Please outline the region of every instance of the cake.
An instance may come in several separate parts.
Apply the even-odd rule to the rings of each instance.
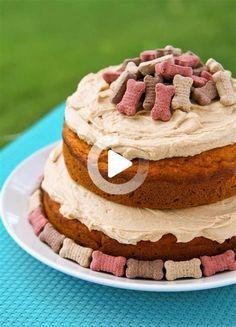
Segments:
[[[47,219],[39,227],[41,233],[48,234],[43,230],[47,224],[54,230],[53,238],[42,236],[42,240],[50,245],[56,239],[61,240],[61,244],[56,247],[59,254],[80,263],[81,257],[76,251],[86,251],[87,259],[85,266],[95,270],[111,272],[118,276],[130,275],[128,271],[132,265],[144,265],[158,261],[165,263],[166,279],[170,280],[168,270],[177,267],[177,261],[189,267],[193,264],[198,271],[196,276],[201,277],[201,268],[205,276],[209,275],[205,262],[222,262],[222,257],[233,262],[218,270],[234,269],[236,246],[236,81],[231,78],[231,73],[223,68],[221,64],[211,58],[204,65],[198,56],[189,51],[184,53],[178,48],[168,46],[162,49],[144,51],[138,57],[126,59],[122,64],[106,68],[94,74],[89,74],[82,79],[75,93],[67,99],[62,143],[53,150],[46,163],[43,180],[37,193],[31,196],[30,217],[36,208],[41,207],[40,215]],[[103,139],[110,141],[101,148],[98,160],[98,169],[105,184],[109,182],[115,185],[129,183],[139,171],[140,167],[148,167],[143,182],[135,189],[128,193],[121,194],[109,193],[94,182],[89,170],[88,161],[91,151]],[[108,177],[108,150],[112,150],[133,162],[132,166],[112,178]],[[96,269],[97,260],[124,258],[122,272],[116,273],[101,265]],[[73,255],[64,249],[69,244],[73,244]],[[194,277],[194,273],[178,277]]]

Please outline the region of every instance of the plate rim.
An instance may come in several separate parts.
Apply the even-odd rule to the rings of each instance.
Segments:
[[[215,280],[215,276],[209,277],[203,277],[200,279],[191,279],[192,282],[188,285],[187,278],[183,284],[183,280],[167,281],[156,281],[141,279],[128,279],[124,277],[117,277],[100,272],[94,272],[90,270],[90,274],[86,274],[83,270],[89,268],[84,268],[78,265],[78,271],[76,272],[67,267],[54,262],[30,247],[19,237],[14,232],[11,228],[4,213],[4,199],[7,194],[8,187],[10,183],[19,170],[28,162],[32,160],[46,152],[50,152],[60,141],[57,141],[41,148],[28,156],[17,165],[7,177],[2,187],[0,194],[0,214],[4,227],[13,240],[27,253],[42,263],[58,271],[76,278],[97,284],[117,288],[140,291],[163,292],[174,292],[197,291],[222,287],[236,284],[236,271],[234,276],[222,281]],[[209,282],[199,283],[203,278],[207,278]],[[67,259],[63,259],[63,263],[67,261]],[[141,282],[148,282],[148,284],[144,284]]]

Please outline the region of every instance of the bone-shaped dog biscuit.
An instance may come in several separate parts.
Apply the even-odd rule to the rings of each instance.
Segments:
[[[232,105],[236,103],[236,95],[234,91],[232,83],[231,74],[229,71],[218,71],[213,75],[213,79],[216,84],[216,87],[220,97],[220,101],[224,106],[228,106]]]
[[[164,266],[166,270],[166,274],[165,276],[167,280],[172,281],[176,279],[183,278],[201,278],[202,276],[202,272],[200,267],[201,265],[201,260],[197,258],[194,258],[194,259],[186,261],[182,261],[176,262],[169,260],[165,262]]]
[[[102,75],[104,80],[109,84],[110,84],[116,80],[117,80],[117,78],[121,75],[121,71],[108,69],[109,70],[104,71],[103,75]]]
[[[175,63],[178,65],[185,66],[189,66],[193,68],[197,67],[198,66],[200,62],[200,58],[194,54],[186,53],[183,54],[175,58]]]
[[[160,83],[158,83],[155,87],[156,96],[154,105],[151,111],[151,117],[155,120],[159,120],[166,121],[170,120],[171,116],[170,107],[171,100],[175,93],[175,87],[171,85],[167,85]]]
[[[171,79],[172,78],[176,75],[178,74],[184,76],[188,76],[188,77],[192,76],[193,72],[192,68],[190,67],[181,66],[173,64],[169,63],[171,62],[164,61],[164,62],[157,64],[155,68],[156,73],[162,76],[167,79]]]
[[[191,77],[193,80],[193,86],[196,87],[200,87],[204,86],[207,82],[208,80],[203,77],[194,75],[191,76]]]
[[[177,56],[181,55],[182,52],[180,48],[176,48],[170,45],[168,45],[164,48],[160,48],[156,49],[156,57],[161,57],[163,56],[172,54],[173,56]]]
[[[212,58],[211,58],[206,62],[206,66],[208,70],[211,74],[213,74],[219,71],[223,71],[224,69],[222,65],[218,62]]]
[[[138,104],[142,94],[144,93],[145,89],[145,83],[140,81],[136,81],[133,79],[129,79],[127,83],[127,85],[125,93],[120,103],[118,103],[117,107],[118,111],[125,114],[129,116],[131,116],[135,115]]]
[[[133,62],[129,62],[126,67],[125,70],[126,71],[132,74],[138,74],[139,72],[137,65]]]
[[[32,211],[28,217],[28,219],[36,235],[39,235],[48,221],[45,217],[41,207],[37,207],[34,211]]]
[[[91,256],[93,251],[92,249],[87,247],[83,247],[77,244],[69,238],[65,238],[63,242],[63,245],[59,253],[60,257],[67,258],[76,262],[81,266],[84,267],[89,267],[90,262],[91,260]]]
[[[236,265],[235,254],[233,250],[228,250],[222,254],[214,256],[205,256],[201,257],[201,261],[203,268],[203,274],[208,277],[214,275],[215,273],[227,270],[236,270]]]
[[[174,63],[174,58],[172,54],[168,54],[170,55],[164,55],[166,56],[159,57],[150,61],[145,62],[141,62],[139,66],[138,67],[139,70],[144,76],[147,75],[153,74],[155,71],[155,66],[159,63],[164,62],[162,61],[167,61],[171,63]]]
[[[89,268],[95,271],[102,271],[111,273],[118,277],[120,277],[124,275],[124,269],[126,262],[126,258],[121,256],[117,257],[105,254],[100,251],[97,250],[92,252],[92,261]]]
[[[41,241],[47,244],[51,247],[54,252],[58,253],[60,249],[65,238],[65,236],[61,234],[49,223],[47,223],[44,228],[42,232],[40,233],[39,237]]]
[[[138,260],[132,259],[128,259],[127,261],[126,276],[128,278],[146,278],[150,279],[159,280],[163,279],[164,275],[163,270],[163,261],[158,259],[157,260],[149,261]]]
[[[165,54],[174,54],[172,55],[177,56],[181,55],[182,51],[180,48],[173,47],[172,45],[168,45],[164,48]]]
[[[155,50],[147,50],[142,52],[141,51],[140,56],[141,62],[149,61],[155,59],[157,56],[157,51]]]
[[[202,77],[208,80],[212,80],[213,79],[212,74],[205,70],[202,70],[200,73],[200,77]]]
[[[191,87],[193,83],[193,79],[189,77],[184,77],[180,75],[175,75],[174,79],[173,80],[173,84],[175,88],[175,95],[172,101],[171,106],[172,104],[172,109],[176,110],[179,109],[186,112],[189,112],[191,107],[190,97]]]
[[[150,110],[153,108],[155,101],[156,96],[155,87],[157,83],[161,82],[161,78],[160,76],[154,77],[150,75],[146,75],[144,79],[145,87],[145,98],[143,104],[143,108],[146,110]]]
[[[192,98],[199,104],[203,106],[206,105],[210,104],[212,100],[216,98],[218,94],[216,88],[215,83],[211,80],[209,80],[203,87],[199,88],[194,88],[192,92]]]
[[[139,65],[141,61],[139,57],[134,57],[136,58],[128,58],[124,60],[119,70],[122,71],[124,71],[125,70],[127,65],[128,65],[128,63],[132,62],[137,66]]]
[[[135,79],[136,81],[137,77],[136,74],[128,72],[129,71],[124,71],[117,79],[117,80],[112,83],[111,83],[110,87],[113,92],[113,96],[111,100],[112,102],[112,103],[116,104],[120,102],[125,92],[126,88],[127,81],[130,79]]]

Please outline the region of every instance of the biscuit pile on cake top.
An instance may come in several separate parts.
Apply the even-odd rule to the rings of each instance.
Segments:
[[[225,106],[229,106],[236,103],[236,96],[234,92],[232,83],[231,72],[224,70],[221,64],[211,58],[204,65],[198,56],[192,52],[182,53],[181,49],[167,46],[161,49],[143,51],[138,57],[134,58],[125,59],[119,69],[115,70],[108,69],[103,73],[103,77],[113,91],[112,102],[117,105],[118,111],[129,116],[134,116],[140,108],[146,110],[150,110],[151,116],[154,120],[159,120],[166,121],[170,120],[173,111],[178,109],[187,112],[191,110],[192,103],[196,103],[202,106],[208,105],[215,99],[219,97],[221,104]]]

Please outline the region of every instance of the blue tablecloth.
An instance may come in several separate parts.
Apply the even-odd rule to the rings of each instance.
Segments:
[[[107,326],[209,326],[236,326],[236,285],[211,290],[179,293],[154,293],[130,291],[111,288],[90,283],[68,276],[44,265],[23,251],[9,236],[0,221],[0,326]],[[62,104],[0,152],[0,187],[11,171],[21,160],[40,148],[59,139],[63,122],[63,113],[64,105]]]

